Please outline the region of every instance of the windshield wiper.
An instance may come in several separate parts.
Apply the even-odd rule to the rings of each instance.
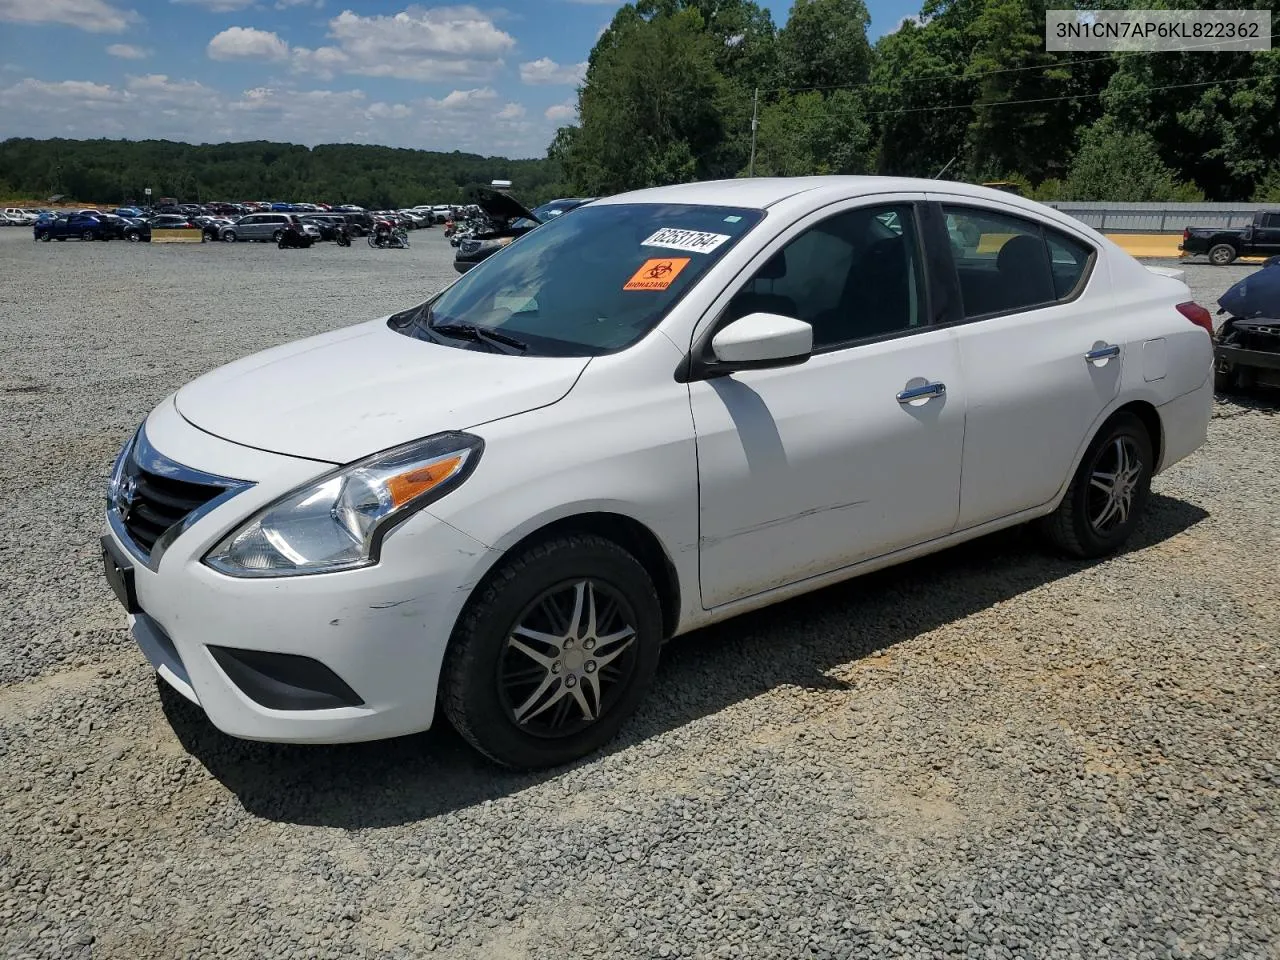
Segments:
[[[430,331],[458,338],[469,339],[483,343],[503,353],[510,354],[522,354],[528,350],[528,343],[500,332],[469,323],[453,322],[437,322],[427,321],[426,326]]]

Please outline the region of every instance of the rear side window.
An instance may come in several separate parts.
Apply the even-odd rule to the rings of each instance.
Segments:
[[[959,206],[945,206],[944,213],[966,317],[970,319],[1037,308],[1068,299],[1076,294],[1088,270],[1093,252],[1088,245],[1057,231],[1044,228],[1036,222],[983,209]]]

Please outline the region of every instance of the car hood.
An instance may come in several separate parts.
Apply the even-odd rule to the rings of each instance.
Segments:
[[[180,389],[174,399],[181,416],[200,429],[236,443],[278,453],[343,464],[393,446],[442,431],[465,429],[555,403],[568,393],[590,358],[526,357],[455,348],[412,339],[394,331],[381,319],[273,348],[212,371]]]
[[[1227,290],[1218,300],[1219,305],[1233,316],[1242,319],[1248,319],[1256,317],[1280,318],[1280,258],[1274,258],[1266,263],[1262,269],[1245,277]]]
[[[514,220],[520,218],[526,218],[540,225],[542,221],[529,210],[509,195],[485,188],[478,188],[475,192],[477,203],[486,214],[493,218],[503,220]]]

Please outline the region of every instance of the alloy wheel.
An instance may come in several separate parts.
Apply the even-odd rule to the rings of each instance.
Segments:
[[[1119,436],[1099,450],[1090,473],[1087,516],[1091,526],[1099,535],[1105,535],[1128,522],[1136,493],[1139,487],[1144,467],[1137,444],[1130,436]]]
[[[557,738],[572,736],[606,715],[626,688],[636,663],[636,616],[622,595],[601,580],[583,579],[562,583],[544,591],[527,606],[508,635],[498,669],[499,696],[509,719],[525,732],[538,737]]]

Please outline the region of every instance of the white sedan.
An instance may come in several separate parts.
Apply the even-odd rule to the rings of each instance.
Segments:
[[[1005,193],[944,181],[836,177],[738,180],[657,188],[603,199],[532,231],[434,296],[400,313],[256,354],[205,375],[161,402],[122,450],[110,482],[103,560],[142,650],[161,676],[232,736],[273,741],[343,743],[427,730],[438,703],[463,736],[495,761],[524,768],[563,763],[600,747],[624,724],[650,685],[664,640],[716,621],[1002,528],[1035,520],[1055,547],[1081,558],[1117,551],[1141,520],[1153,476],[1204,443],[1212,403],[1210,316],[1176,277],[1149,270],[1076,219]]]

